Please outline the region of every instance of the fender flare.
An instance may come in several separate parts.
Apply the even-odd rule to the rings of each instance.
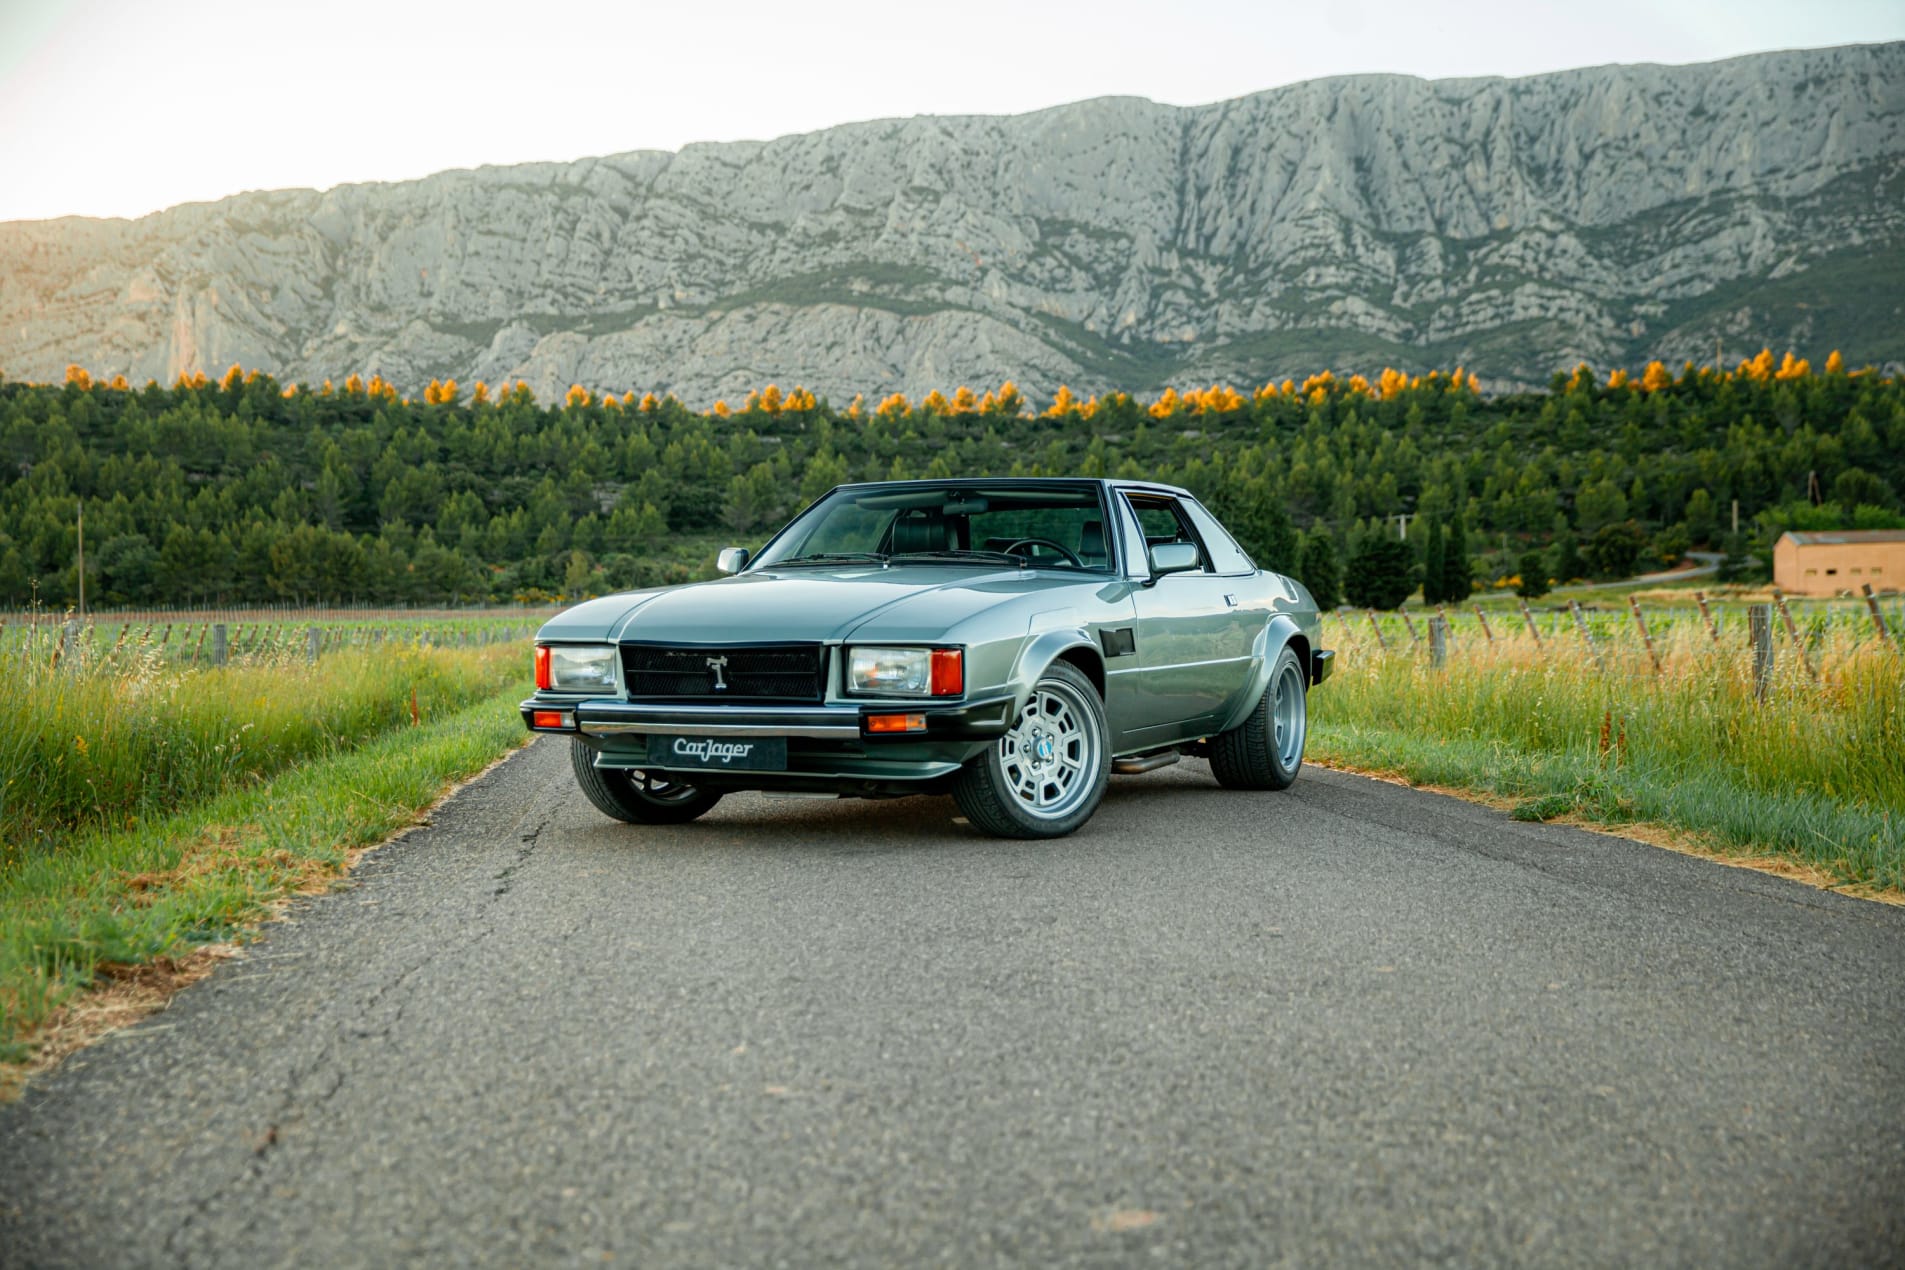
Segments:
[[[1278,613],[1273,616],[1258,634],[1253,644],[1253,673],[1247,690],[1223,721],[1219,732],[1229,731],[1243,724],[1268,688],[1272,669],[1281,653],[1292,641],[1302,640],[1301,649],[1308,651],[1309,638],[1288,614]],[[1307,656],[1300,654],[1299,659],[1307,686],[1311,673]]]
[[[1054,661],[1077,649],[1084,649],[1099,668],[1095,678],[1100,685],[1101,697],[1104,678],[1102,651],[1083,626],[1067,626],[1048,629],[1030,634],[1020,649],[1007,685],[1013,696],[1013,705],[1008,717],[1008,722],[1016,719],[1030,697],[1039,675]]]

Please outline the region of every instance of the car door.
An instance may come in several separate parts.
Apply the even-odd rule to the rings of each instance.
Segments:
[[[1199,568],[1156,577],[1134,590],[1136,666],[1128,671],[1136,683],[1119,685],[1128,716],[1120,725],[1126,746],[1167,743],[1204,735],[1235,698],[1238,684],[1248,677],[1256,632],[1250,613],[1239,604],[1246,577],[1218,573],[1212,554],[1180,499],[1152,491],[1126,491],[1125,506],[1148,548],[1163,542],[1188,542],[1198,545]],[[1132,564],[1140,576],[1148,567],[1148,559],[1142,556]]]

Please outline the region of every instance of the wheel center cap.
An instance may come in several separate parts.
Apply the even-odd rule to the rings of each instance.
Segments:
[[[1051,738],[1041,733],[1036,736],[1034,748],[1037,759],[1041,764],[1051,762],[1055,756],[1055,746]]]

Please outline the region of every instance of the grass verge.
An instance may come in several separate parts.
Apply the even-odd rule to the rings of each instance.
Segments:
[[[1888,903],[1905,904],[1905,886],[1883,880],[1898,873],[1897,826],[1881,814],[1848,812],[1824,799],[1802,799],[1741,792],[1736,785],[1708,776],[1687,782],[1664,773],[1625,769],[1611,774],[1599,763],[1580,756],[1523,754],[1476,740],[1425,737],[1383,727],[1315,727],[1309,741],[1309,756],[1321,766],[1405,782],[1493,806],[1522,821],[1554,821],[1608,830],[1686,854],[1697,855]]]
[[[362,744],[371,737],[455,710],[522,679],[528,653],[521,645],[496,645],[463,649],[386,648],[342,651],[307,666],[300,656],[213,669],[179,670],[139,654],[91,664],[72,657],[55,670],[43,656],[0,658],[16,699],[9,726],[0,732],[0,875],[36,857],[64,854],[72,840],[178,812],[225,791]]]
[[[1772,870],[1876,898],[1905,899],[1905,665],[1885,647],[1838,641],[1820,648],[1816,679],[1790,666],[1759,700],[1744,660],[1683,639],[1664,645],[1659,671],[1609,657],[1605,669],[1578,651],[1496,641],[1435,668],[1424,657],[1363,649],[1314,698],[1309,752],[1318,762],[1481,797],[1523,820],[1569,820],[1736,862],[1777,861]]]
[[[286,771],[261,784],[227,792],[178,813],[128,829],[83,835],[0,876],[0,1098],[18,1085],[80,994],[99,984],[151,989],[156,981],[193,977],[194,953],[232,939],[291,894],[325,889],[347,868],[355,853],[411,823],[453,784],[476,774],[526,738],[515,706],[522,693],[519,684],[434,721],[391,731],[361,746]]]

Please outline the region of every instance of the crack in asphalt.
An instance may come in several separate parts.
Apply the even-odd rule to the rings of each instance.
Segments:
[[[422,969],[437,959],[443,949],[437,949],[375,985],[355,1013],[358,1022],[344,1021],[310,1060],[291,1069],[279,1102],[251,1143],[250,1158],[224,1181],[197,1199],[167,1236],[163,1245],[170,1256],[185,1259],[185,1244],[195,1224],[239,1189],[262,1183],[273,1160],[278,1155],[288,1133],[312,1120],[346,1085],[350,1068],[364,1061],[361,1042],[388,1042],[404,1018],[407,1002],[399,996],[392,1001],[392,1008],[373,1026],[363,1025],[386,1000],[390,1000]]]
[[[493,876],[493,880],[500,883],[492,893],[494,898],[500,898],[506,895],[513,885],[513,878],[527,863],[535,851],[541,835],[550,822],[545,817],[534,828],[518,836],[522,845],[518,848],[514,860]]]

